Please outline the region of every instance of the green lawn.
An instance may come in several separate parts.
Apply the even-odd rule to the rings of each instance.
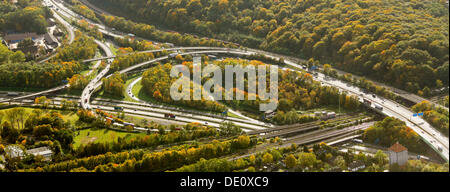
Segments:
[[[115,140],[120,137],[125,137],[126,139],[130,139],[138,136],[142,136],[146,134],[142,133],[131,133],[121,132],[105,129],[84,129],[86,130],[82,130],[75,132],[76,137],[74,139],[74,148],[78,148],[81,144],[85,145],[92,142],[101,142],[99,143],[107,142],[111,142]]]
[[[240,116],[234,114],[228,111],[227,114],[227,116],[240,119],[245,119]]]

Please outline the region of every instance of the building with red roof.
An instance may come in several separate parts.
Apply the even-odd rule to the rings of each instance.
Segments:
[[[406,164],[408,160],[408,149],[402,145],[397,142],[389,148],[388,153],[389,151],[389,155],[390,165],[396,164],[396,163],[400,166],[402,166]]]

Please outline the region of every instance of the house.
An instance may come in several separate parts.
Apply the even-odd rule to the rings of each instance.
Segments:
[[[10,145],[6,146],[4,150],[5,150],[5,154],[11,158],[21,158],[25,156],[24,150],[19,147],[20,146],[14,145]]]
[[[63,36],[64,34],[61,29],[57,28],[53,31],[53,35],[56,36]]]
[[[50,161],[53,154],[53,152],[47,147],[41,147],[39,148],[38,148],[27,150],[27,154],[30,154],[35,156],[39,156],[39,155],[44,157],[46,161],[47,160]]]
[[[12,51],[20,51],[26,54],[32,55],[34,57],[39,57],[39,42],[42,37],[43,36],[38,35],[35,33],[9,33],[11,34],[6,34],[3,38],[3,43]],[[33,45],[25,47],[19,47],[19,43],[26,39],[31,39],[34,43]]]
[[[365,164],[361,161],[355,161],[351,162],[348,166],[348,170],[354,172],[364,169],[366,167]]]
[[[408,160],[408,149],[397,142],[389,148],[388,153],[389,153],[389,157],[390,165],[397,164],[400,166],[402,166],[406,164]]]
[[[34,33],[30,33],[28,32],[26,33],[16,33],[6,34],[3,38],[4,43],[8,46],[11,44],[19,43],[20,42],[28,38],[32,39],[33,41],[37,40],[40,36],[33,32]]]
[[[50,33],[46,33],[44,36],[44,40],[46,44],[54,48],[58,46],[58,43],[57,39],[53,36],[54,35]]]

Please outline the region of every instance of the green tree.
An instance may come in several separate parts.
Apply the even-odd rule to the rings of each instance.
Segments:
[[[291,154],[289,155],[285,158],[285,163],[288,168],[292,168],[296,166],[297,160],[294,155]]]
[[[262,160],[264,164],[269,164],[273,162],[273,157],[270,153],[266,153],[263,155],[263,159]]]

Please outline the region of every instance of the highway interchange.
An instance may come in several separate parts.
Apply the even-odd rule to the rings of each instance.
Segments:
[[[393,101],[376,96],[369,93],[365,93],[360,89],[354,86],[350,86],[345,82],[336,79],[332,79],[320,73],[313,78],[327,85],[336,87],[341,90],[360,97],[361,101],[364,98],[383,107],[382,113],[387,116],[395,117],[403,121],[418,134],[420,135],[425,142],[448,162],[449,160],[449,139],[442,134],[421,118],[413,117],[413,112],[409,109]],[[106,55],[106,57],[90,59],[84,62],[107,60],[107,65],[88,85],[83,91],[81,98],[81,106],[85,109],[91,109],[102,106],[89,104],[92,95],[101,85],[101,79],[105,77],[109,72],[110,66],[116,56],[112,53],[108,46],[99,40],[95,40],[96,42]],[[237,49],[210,47],[178,47],[158,50],[144,51],[148,52],[171,51],[182,50],[188,51],[193,50],[192,52],[179,53],[182,55],[223,53],[228,54],[244,55],[261,54],[267,57],[279,60],[280,58],[278,55],[259,50],[249,49],[245,50]],[[51,0],[46,2],[55,6],[52,10],[55,14],[55,18],[65,26],[69,33],[70,43],[73,42],[74,35],[72,27],[63,19],[59,16],[56,12],[67,18],[77,20],[82,17],[62,5]],[[10,102],[14,100],[19,100],[28,98],[61,90],[69,87],[69,85],[64,85],[49,90],[24,96],[8,99],[0,100],[0,102]],[[168,59],[168,55],[138,64],[126,69],[120,71],[120,73],[126,73],[156,62]],[[100,27],[99,28],[100,32],[115,37],[124,37],[114,31],[108,31],[105,26],[88,21]],[[285,64],[294,68],[289,70],[302,69],[297,63],[284,59]],[[179,117],[179,121],[190,122],[192,121],[199,122],[191,117]],[[271,126],[253,125],[252,130],[270,127]],[[157,113],[147,112],[148,114],[157,117],[161,116],[161,113]],[[236,122],[234,123],[245,128],[248,124]],[[129,109],[125,109],[124,112],[129,113],[135,113],[136,111]],[[213,122],[209,125],[216,127],[221,123]],[[102,109],[109,110],[108,106],[103,106]],[[223,119],[217,119],[215,120],[223,121]],[[227,120],[233,121],[232,118]],[[374,108],[373,104],[371,107]]]

